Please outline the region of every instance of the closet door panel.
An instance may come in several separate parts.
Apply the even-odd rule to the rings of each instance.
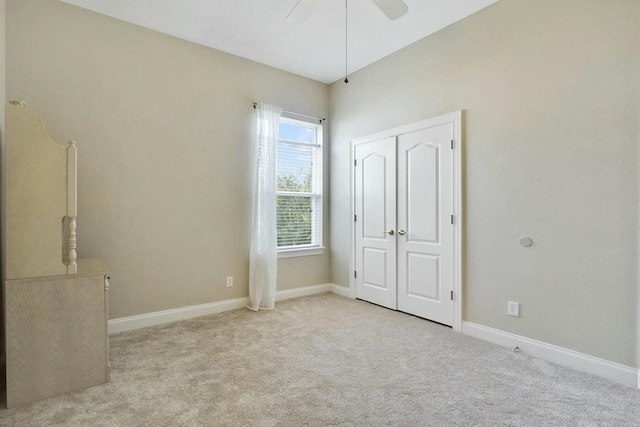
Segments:
[[[356,165],[354,169],[355,179],[355,243],[356,297],[389,308],[396,309],[396,237],[395,233],[396,217],[396,165],[395,138],[387,138],[355,146]]]
[[[439,168],[440,146],[430,143],[422,143],[407,149],[404,154],[406,167],[402,179],[406,184],[406,203],[407,241],[430,243],[437,243],[439,239],[440,219],[440,207]]]
[[[406,266],[400,267],[406,269],[406,281],[407,287],[406,292],[408,296],[418,298],[429,299],[435,301],[439,301],[441,296],[440,265],[440,257],[432,255],[410,252],[406,253]]]
[[[453,284],[453,227],[449,218],[453,211],[453,158],[450,142],[453,137],[453,126],[449,123],[398,136],[398,229],[400,233],[397,240],[398,274],[397,309],[402,311],[448,325],[453,324],[453,304],[450,298]]]

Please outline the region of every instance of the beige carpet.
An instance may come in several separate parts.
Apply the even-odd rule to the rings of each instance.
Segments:
[[[359,301],[326,294],[278,303],[276,311],[256,313],[242,310],[114,335],[111,341],[112,383],[10,410],[0,410],[0,425],[39,426],[55,425],[76,426],[353,426],[505,426],[640,426],[640,391],[572,370],[455,333],[446,327]]]

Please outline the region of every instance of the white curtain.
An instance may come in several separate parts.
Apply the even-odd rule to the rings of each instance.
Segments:
[[[256,107],[256,126],[255,145],[256,159],[254,175],[252,229],[250,257],[249,286],[249,296],[250,300],[248,308],[255,311],[262,310],[272,310],[275,306],[277,271],[277,242],[276,219],[277,186],[276,177],[276,146],[278,138],[279,120],[282,109],[276,106],[260,103]]]

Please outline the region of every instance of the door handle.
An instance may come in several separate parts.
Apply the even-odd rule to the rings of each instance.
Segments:
[[[394,234],[394,230],[392,229],[389,230],[385,232],[391,236],[395,235]]]
[[[403,236],[407,233],[405,231],[401,229],[401,230],[398,231],[398,235]]]

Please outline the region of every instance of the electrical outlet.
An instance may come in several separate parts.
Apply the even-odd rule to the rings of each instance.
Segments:
[[[508,303],[508,307],[507,314],[511,316],[518,317],[519,317],[519,303],[517,302],[509,301]]]
[[[230,276],[226,277],[226,287],[232,287],[233,285],[233,276]]]

